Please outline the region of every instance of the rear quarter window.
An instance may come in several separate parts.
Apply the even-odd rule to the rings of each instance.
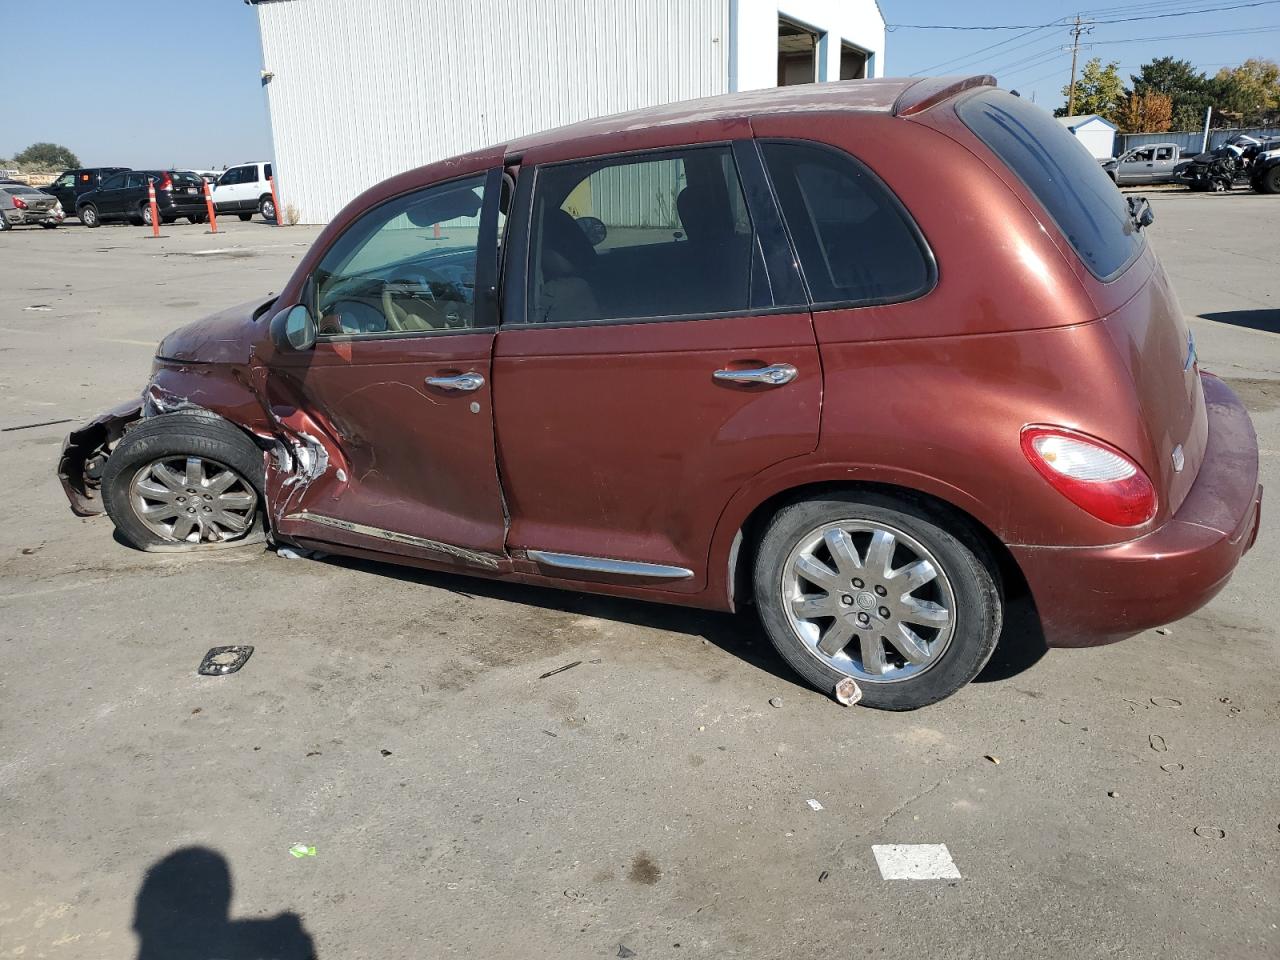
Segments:
[[[1043,109],[1006,92],[995,90],[974,95],[958,103],[956,110],[962,121],[1031,191],[1091,273],[1102,281],[1115,280],[1140,253],[1146,241],[1130,217],[1127,202],[1098,163],[1071,133]]]

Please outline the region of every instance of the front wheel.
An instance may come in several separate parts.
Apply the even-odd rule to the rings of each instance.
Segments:
[[[192,225],[203,224],[207,218],[207,214],[196,214],[187,216],[189,221]]]
[[[259,211],[264,219],[273,222],[276,220],[276,211],[274,202],[270,196],[265,196],[260,199]]]
[[[0,213],[0,232],[6,232],[12,229],[12,226],[7,217]]]
[[[263,454],[244,433],[222,418],[203,412],[171,414],[148,419],[127,432],[112,452],[103,471],[102,486],[105,509],[123,538],[140,549],[155,551],[191,550],[263,538],[260,507],[264,476]]]
[[[843,677],[853,677],[863,691],[862,703],[881,709],[908,710],[931,704],[956,692],[976,676],[994,652],[1003,617],[995,564],[980,540],[962,524],[913,502],[874,493],[794,503],[776,514],[759,545],[754,576],[755,599],[764,627],[779,654],[813,686],[829,694]]]
[[[83,225],[90,228],[97,228],[100,224],[100,220],[98,212],[95,206],[90,204],[83,207],[79,212],[79,217]]]
[[[1256,182],[1258,188],[1262,193],[1275,194],[1280,193],[1280,164],[1263,172]]]

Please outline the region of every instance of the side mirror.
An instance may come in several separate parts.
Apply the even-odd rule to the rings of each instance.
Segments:
[[[576,219],[577,224],[592,246],[597,246],[607,238],[607,228],[603,221],[593,216],[583,216]]]
[[[1140,230],[1151,225],[1154,221],[1154,213],[1146,197],[1139,196],[1127,196],[1127,200],[1130,216],[1136,227]]]
[[[275,313],[270,324],[270,335],[273,343],[279,351],[308,351],[315,345],[317,333],[316,325],[309,310],[302,303]]]

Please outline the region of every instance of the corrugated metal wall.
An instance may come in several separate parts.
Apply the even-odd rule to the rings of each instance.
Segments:
[[[1130,149],[1156,143],[1176,143],[1181,149],[1183,154],[1192,153],[1199,153],[1203,140],[1203,131],[1187,132],[1117,134],[1115,155],[1118,156]],[[1215,149],[1233,137],[1242,134],[1261,139],[1268,137],[1280,136],[1280,130],[1270,128],[1255,127],[1247,128],[1211,129],[1208,146],[1209,151]]]
[[[301,222],[325,222],[361,190],[387,177],[425,163],[562,124],[645,106],[726,92],[728,80],[728,0],[364,0],[266,0],[258,5],[265,67],[275,75],[267,85],[281,205],[297,207]]]

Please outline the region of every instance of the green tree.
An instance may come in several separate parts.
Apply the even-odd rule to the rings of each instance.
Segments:
[[[13,162],[20,167],[47,170],[58,170],[80,166],[80,161],[69,149],[61,145],[45,142],[39,142],[32,145],[13,157]]]
[[[1113,120],[1115,112],[1125,96],[1124,86],[1118,74],[1119,61],[1113,61],[1104,66],[1100,58],[1091,58],[1085,65],[1075,83],[1074,111],[1076,115],[1096,114],[1108,120]],[[1063,96],[1069,103],[1071,95],[1071,83],[1063,87]],[[1058,116],[1065,116],[1067,110],[1065,106],[1054,112]]]
[[[1280,110],[1280,66],[1273,60],[1258,58],[1250,58],[1237,67],[1220,69],[1214,79],[1217,105],[1222,110],[1239,116],[1239,122],[1244,125],[1265,121]]]
[[[1168,96],[1171,104],[1171,129],[1180,131],[1197,130],[1202,125],[1206,108],[1214,102],[1214,83],[1188,61],[1167,56],[1155,58],[1141,66],[1137,74],[1131,74],[1132,92],[1140,97],[1153,93]]]

